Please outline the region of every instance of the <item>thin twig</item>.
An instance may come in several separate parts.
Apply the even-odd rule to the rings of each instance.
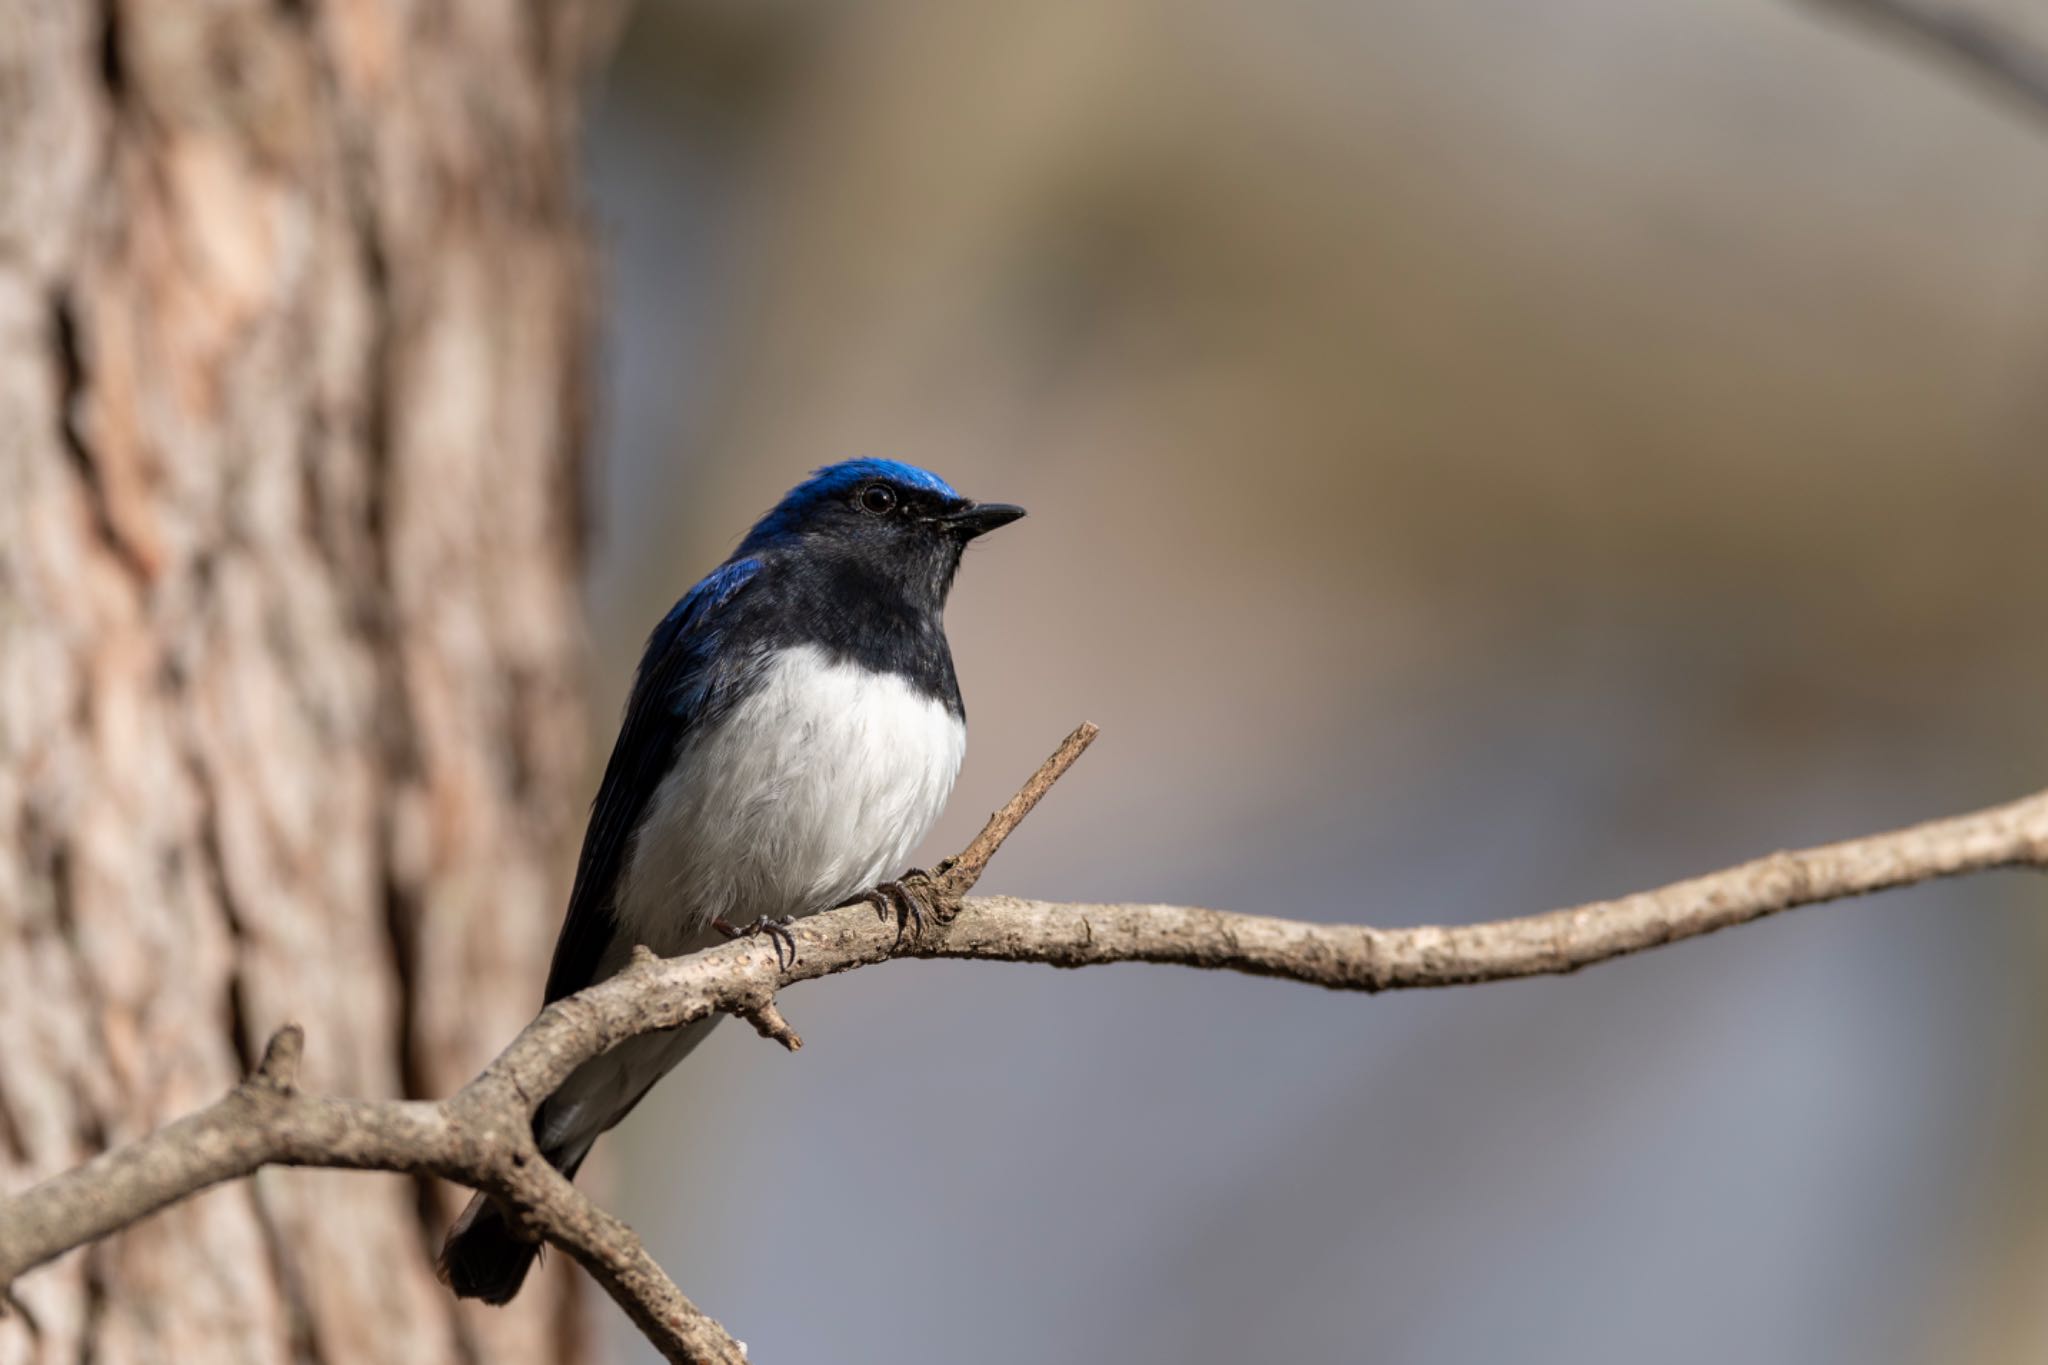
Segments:
[[[779,1043],[792,1053],[801,1049],[803,1042],[781,1014],[774,1000],[770,998],[756,1007],[744,1011],[744,1015],[762,1037]]]
[[[974,886],[1001,845],[1044,796],[1091,745],[1099,733],[1099,726],[1085,721],[1073,730],[1005,805],[993,814],[963,852],[945,863],[934,879],[939,896],[957,901]]]
[[[1094,736],[1082,726],[934,882],[957,916],[904,943],[862,905],[825,912],[796,925],[797,960],[785,964],[770,944],[744,939],[671,961],[639,952],[620,974],[544,1009],[482,1073],[445,1102],[369,1102],[306,1095],[289,1089],[298,1045],[295,1030],[280,1031],[257,1074],[211,1107],[0,1203],[0,1290],[27,1270],[200,1190],[272,1163],[430,1172],[494,1194],[543,1239],[563,1248],[599,1280],[667,1359],[738,1365],[739,1345],[683,1295],[625,1225],[590,1202],[539,1157],[529,1130],[532,1108],[582,1063],[629,1038],[726,1011],[791,1046],[774,994],[785,985],[907,955],[1068,965],[1140,961],[1249,972],[1350,991],[1432,987],[1559,973],[1802,906],[2002,866],[2048,867],[2048,792],[1980,812],[1760,860],[1636,895],[1495,923],[1397,929],[1309,923],[1177,906],[1060,904],[1001,897],[958,900],[954,875],[970,885],[996,848]]]
[[[1811,4],[1892,29],[1978,76],[1988,85],[2025,103],[2036,115],[2048,116],[2048,48],[1983,14],[1946,0],[1807,0]]]

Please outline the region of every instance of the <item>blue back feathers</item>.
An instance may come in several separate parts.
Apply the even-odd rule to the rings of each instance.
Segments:
[[[742,555],[799,534],[818,508],[846,499],[858,486],[873,481],[882,481],[927,492],[949,500],[959,500],[960,496],[946,481],[925,470],[894,460],[865,458],[845,461],[819,468],[809,478],[791,490],[750,532],[737,551]]]
[[[651,636],[643,663],[643,672],[660,667],[670,673],[673,680],[666,707],[673,716],[687,724],[709,708],[720,673],[710,667],[723,635],[716,619],[717,611],[762,568],[759,560],[746,558],[732,560],[712,571],[675,605]]]

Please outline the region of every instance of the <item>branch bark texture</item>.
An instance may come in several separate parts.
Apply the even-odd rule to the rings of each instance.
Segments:
[[[903,939],[894,918],[859,905],[826,912],[796,926],[793,963],[763,940],[742,940],[682,959],[660,960],[644,952],[621,974],[544,1009],[484,1071],[445,1102],[371,1102],[303,1094],[295,1087],[301,1037],[295,1026],[277,1034],[253,1075],[213,1106],[0,1204],[0,1288],[34,1267],[209,1186],[273,1165],[326,1166],[433,1174],[494,1193],[520,1212],[529,1229],[585,1266],[670,1361],[737,1363],[744,1349],[674,1285],[625,1224],[602,1210],[540,1159],[529,1134],[532,1109],[580,1064],[629,1038],[723,1011],[750,1019],[763,1034],[793,1049],[799,1043],[775,1003],[783,986],[905,956],[1043,963],[1064,968],[1116,962],[1153,962],[1273,976],[1333,989],[1366,991],[1447,986],[1561,973],[1794,908],[1999,867],[2048,867],[2048,792],[1971,814],[1766,858],[1645,892],[1525,917],[1470,925],[1390,928],[1304,922],[1181,906],[1061,903],[966,895],[1005,838],[1094,738],[1094,726],[1080,727],[957,859],[942,865],[928,887],[933,911],[921,936]]]

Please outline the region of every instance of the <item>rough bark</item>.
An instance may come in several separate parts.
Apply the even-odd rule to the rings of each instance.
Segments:
[[[159,1125],[231,1085],[274,1027],[296,1019],[322,1040],[307,1081],[375,1097],[448,1094],[526,1021],[548,947],[583,756],[576,665],[577,472],[590,288],[571,159],[577,82],[612,18],[602,7],[463,0],[0,0],[0,1189],[13,1190]],[[430,1275],[431,1192],[401,1177],[361,1182],[326,1174],[241,1183],[192,1202],[19,1286],[28,1313],[0,1319],[0,1361],[563,1361],[580,1352],[570,1284],[558,1266],[506,1314],[462,1315]]]

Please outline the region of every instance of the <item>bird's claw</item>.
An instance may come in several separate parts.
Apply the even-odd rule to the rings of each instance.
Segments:
[[[794,923],[794,915],[784,915],[776,918],[760,917],[745,926],[735,926],[722,917],[714,918],[711,926],[728,938],[767,936],[771,940],[776,956],[778,968],[795,965],[797,958],[796,944],[791,930]],[[787,951],[787,963],[783,960]]]
[[[893,910],[897,923],[895,946],[900,947],[907,935],[914,943],[922,936],[927,917],[942,923],[950,919],[937,902],[935,882],[930,873],[921,868],[912,868],[896,880],[878,884],[863,897],[875,906],[878,916],[886,922]]]

